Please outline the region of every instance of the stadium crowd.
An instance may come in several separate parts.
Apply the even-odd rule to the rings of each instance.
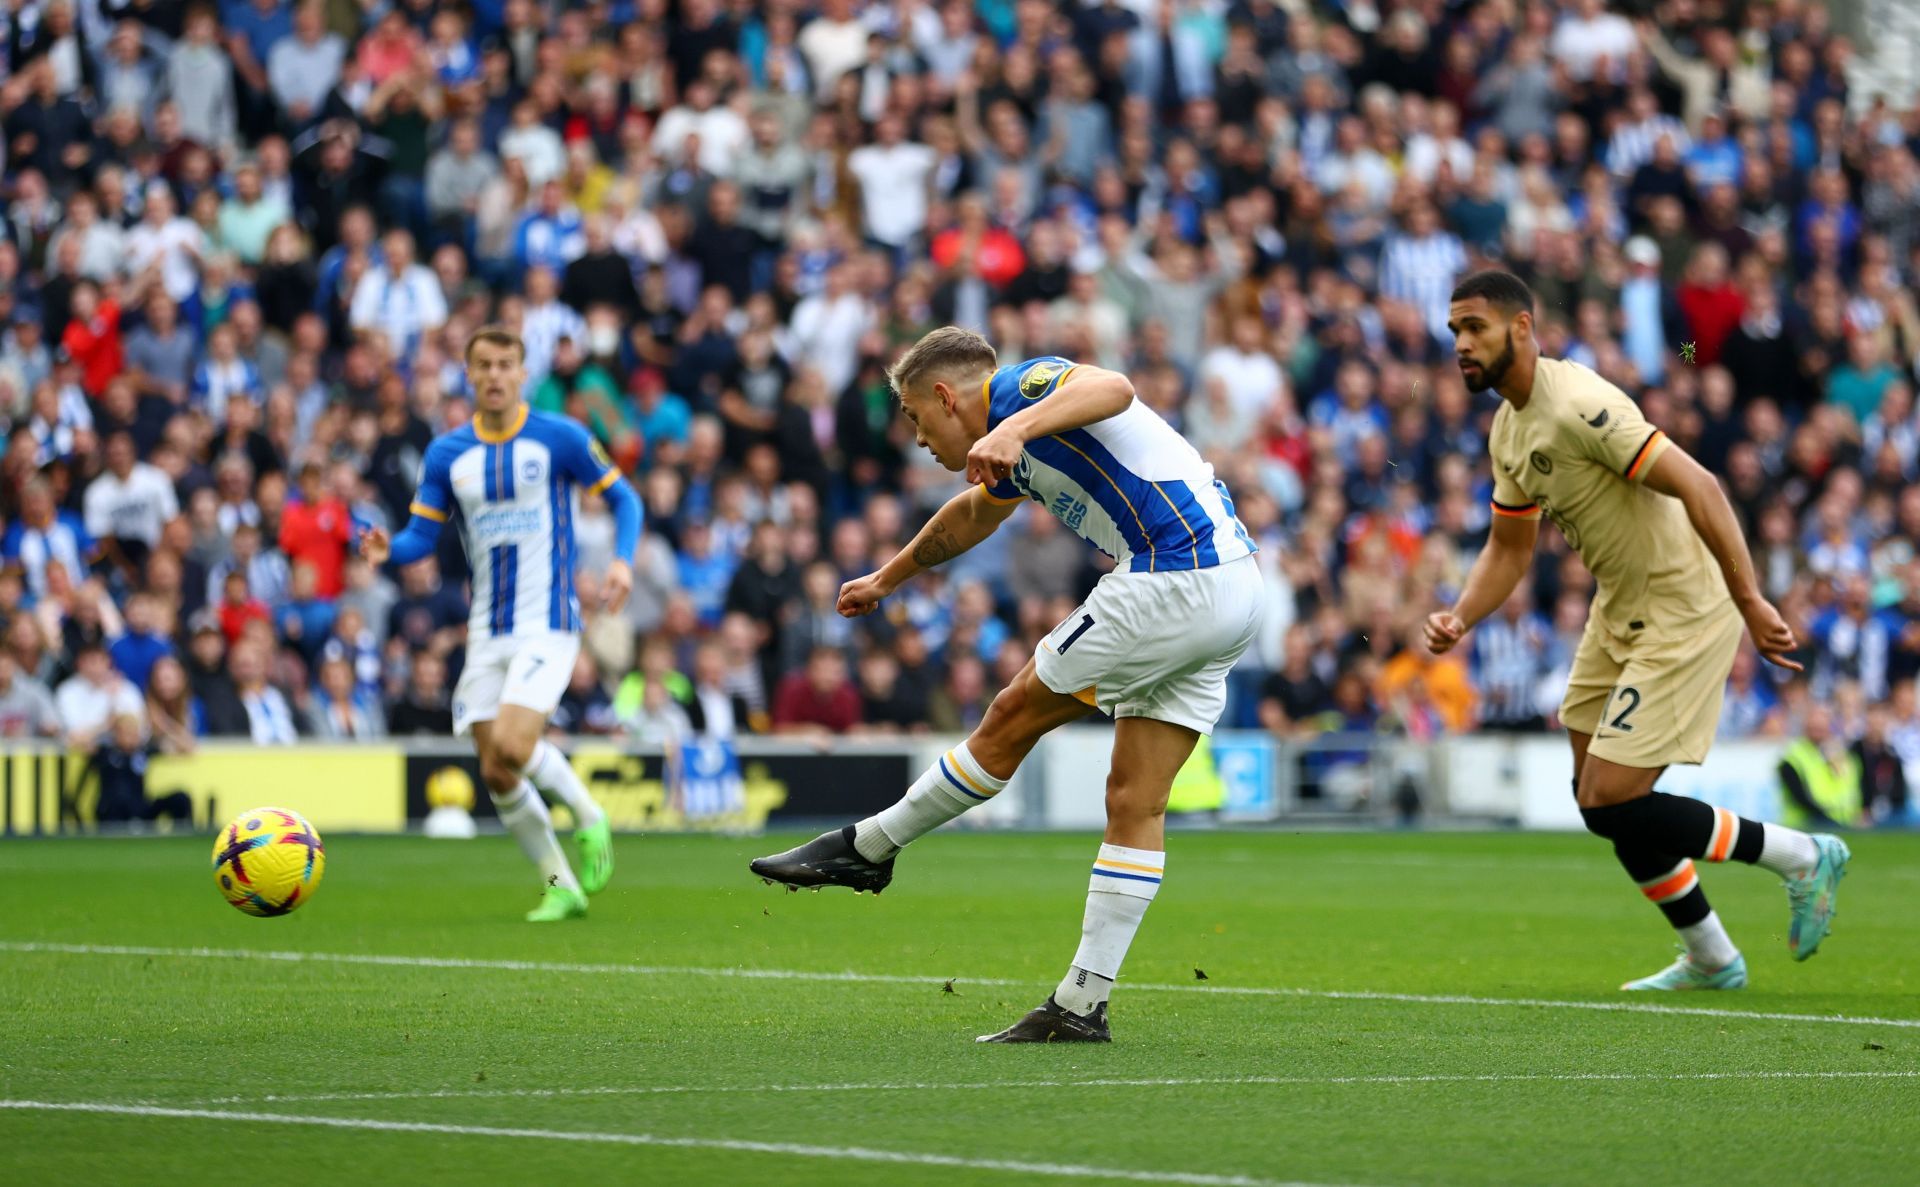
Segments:
[[[498,320],[524,337],[533,406],[580,418],[634,477],[648,512],[634,598],[618,617],[598,605],[612,524],[590,497],[579,520],[586,645],[555,728],[657,741],[694,731],[963,729],[1100,574],[1099,557],[1037,509],[858,623],[833,613],[838,585],[888,557],[957,483],[915,447],[883,376],[892,353],[939,323],[981,328],[1008,359],[1053,352],[1123,370],[1229,482],[1271,580],[1266,632],[1236,673],[1228,724],[1286,733],[1548,728],[1592,582],[1551,529],[1531,580],[1459,657],[1428,656],[1417,623],[1452,596],[1488,527],[1485,435],[1494,400],[1464,391],[1443,323],[1455,279],[1489,263],[1519,271],[1536,289],[1543,347],[1610,377],[1726,482],[1774,597],[1805,641],[1803,681],[1742,658],[1728,692],[1724,734],[1799,736],[1813,705],[1832,708],[1834,736],[1890,745],[1920,777],[1920,420],[1913,393],[1920,348],[1920,108],[1848,93],[1849,44],[1808,1],[1362,0],[817,0],[304,0],[15,0],[0,91],[0,411],[10,428],[0,466],[0,732],[92,742],[129,715],[164,749],[225,735],[266,743],[448,731],[466,607],[457,532],[434,561],[379,573],[353,555],[357,529],[403,522],[426,442],[470,417],[460,362],[468,334]]]

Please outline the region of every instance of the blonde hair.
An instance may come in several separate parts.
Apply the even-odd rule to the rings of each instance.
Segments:
[[[949,326],[928,333],[904,353],[888,370],[888,380],[896,394],[904,394],[909,387],[931,377],[993,369],[997,363],[997,352],[983,336],[965,328]]]

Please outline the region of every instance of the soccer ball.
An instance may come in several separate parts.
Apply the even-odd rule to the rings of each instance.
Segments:
[[[326,865],[322,841],[310,824],[296,812],[277,808],[258,808],[240,815],[217,835],[212,852],[214,880],[223,897],[234,907],[253,916],[268,917],[288,914],[310,898],[320,882]]]

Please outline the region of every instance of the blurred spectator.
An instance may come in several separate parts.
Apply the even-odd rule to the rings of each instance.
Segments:
[[[1790,826],[1825,831],[1850,828],[1859,823],[1864,809],[1861,760],[1837,731],[1833,712],[1826,704],[1815,702],[1807,713],[1804,735],[1790,744],[1778,768],[1781,796],[1781,820]]]
[[[298,724],[293,710],[279,688],[268,682],[269,657],[260,643],[252,640],[242,640],[233,646],[229,659],[229,669],[236,694],[247,715],[249,736],[255,746],[295,744],[299,736]]]
[[[347,552],[353,533],[352,515],[337,491],[327,489],[320,464],[310,461],[300,468],[298,500],[288,505],[283,514],[280,535],[280,548],[296,571],[303,564],[312,568],[315,597],[331,601],[342,593]]]
[[[125,580],[134,580],[159,542],[166,523],[179,515],[180,509],[172,482],[158,468],[139,460],[135,440],[128,432],[114,432],[105,439],[105,471],[86,488],[84,522],[88,534],[97,542],[105,558]]]
[[[42,682],[22,672],[13,654],[6,650],[0,650],[0,737],[14,739],[55,738],[62,730],[61,716],[52,695]]]
[[[140,692],[114,668],[105,648],[95,641],[80,645],[75,654],[75,674],[60,685],[55,695],[62,736],[69,748],[88,750],[106,733],[116,715],[133,716],[137,725],[144,720],[144,704]]]
[[[210,610],[196,615],[191,627],[187,676],[192,696],[201,706],[207,735],[220,737],[243,736],[250,732],[250,720],[227,669],[227,646],[225,634],[216,615]]]
[[[98,550],[79,515],[67,510],[56,511],[51,490],[43,480],[35,479],[27,483],[22,491],[18,515],[0,539],[0,558],[24,571],[28,593],[37,598],[48,592],[48,567],[57,564],[69,575],[82,574],[88,570]]]
[[[445,662],[430,650],[419,650],[412,654],[404,692],[387,707],[388,731],[395,737],[413,736],[444,737],[451,734],[453,724]]]
[[[862,703],[859,691],[848,677],[846,657],[839,650],[821,646],[810,653],[803,667],[790,673],[782,680],[774,699],[772,722],[775,733],[810,735],[847,733],[861,722]]]
[[[386,732],[383,711],[378,699],[358,684],[351,660],[344,649],[330,648],[321,656],[317,669],[317,684],[309,714],[314,738],[325,741],[360,741],[384,737]]]
[[[90,775],[99,781],[94,819],[103,825],[149,821],[165,816],[180,827],[192,821],[191,798],[183,791],[170,791],[155,799],[149,799],[147,781],[149,758],[158,747],[146,737],[140,716],[123,712],[114,717],[107,732],[90,754],[84,778]]]
[[[107,648],[114,667],[137,689],[144,689],[148,686],[152,670],[160,660],[174,657],[173,643],[160,631],[158,608],[152,596],[137,592],[126,601],[124,629]]]
[[[177,754],[190,753],[197,747],[196,739],[209,733],[204,705],[192,692],[185,669],[178,659],[169,654],[157,660],[151,668],[146,684],[146,713],[156,744],[163,753]]]

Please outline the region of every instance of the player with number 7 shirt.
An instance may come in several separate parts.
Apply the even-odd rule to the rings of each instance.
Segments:
[[[452,698],[455,734],[473,734],[483,779],[501,821],[539,872],[543,899],[526,917],[532,922],[553,922],[585,915],[588,895],[605,888],[613,869],[609,821],[563,754],[544,739],[549,718],[569,684],[580,647],[582,619],[574,578],[578,555],[573,528],[579,489],[603,494],[615,521],[615,556],[605,577],[609,612],[617,613],[632,587],[631,565],[641,526],[640,500],[599,445],[577,421],[532,411],[524,401],[526,347],[519,337],[497,326],[477,330],[466,347],[466,368],[476,407],[472,423],[435,438],[426,451],[409,521],[397,538],[372,528],[361,541],[361,553],[374,564],[410,564],[433,554],[441,528],[456,510],[472,574],[472,599],[465,662]],[[565,803],[573,819],[582,870],[577,877],[556,839],[543,793]]]
[[[1576,800],[1588,830],[1610,841],[1621,866],[1679,934],[1683,954],[1671,966],[1621,986],[1628,990],[1735,990],[1747,985],[1747,963],[1708,903],[1693,863],[1735,861],[1768,869],[1784,878],[1789,900],[1788,948],[1796,961],[1812,956],[1831,927],[1837,888],[1851,855],[1841,839],[1757,822],[1696,800],[1653,790],[1666,766],[1704,762],[1716,731],[1725,685],[1745,629],[1766,661],[1797,672],[1795,634],[1764,596],[1734,513],[1716,479],[1647,420],[1627,394],[1580,364],[1542,357],[1534,331],[1533,297],[1523,282],[1506,272],[1487,271],[1465,278],[1451,295],[1449,321],[1463,378],[1473,392],[1495,391],[1502,399],[1488,439],[1493,471],[1491,534],[1455,606],[1427,618],[1429,649],[1443,654],[1506,600],[1530,566],[1540,517],[1552,519],[1598,584],[1559,713],[1572,745]]]
[[[1054,995],[1007,1029],[979,1041],[1005,1043],[1111,1040],[1106,1007],[1122,961],[1165,874],[1163,815],[1175,775],[1224,710],[1226,675],[1256,634],[1262,608],[1262,579],[1251,542],[1222,483],[1192,446],[1143,402],[1123,375],[1049,356],[1000,367],[993,346],[972,331],[951,327],[933,331],[902,355],[888,374],[918,440],[942,465],[976,484],[947,503],[900,553],[878,571],[844,585],[837,608],[848,618],[871,613],[905,581],[979,544],[1029,499],[1117,561],[1084,603],[1039,643],[1031,661],[994,700],[974,733],[923,772],[900,801],[874,816],[750,864],[755,874],[793,888],[835,885],[878,892],[889,884],[900,848],[1001,792],[1041,736],[1098,708],[1116,719],[1111,771],[1106,782],[1107,829],[1091,873],[1079,949]]]

